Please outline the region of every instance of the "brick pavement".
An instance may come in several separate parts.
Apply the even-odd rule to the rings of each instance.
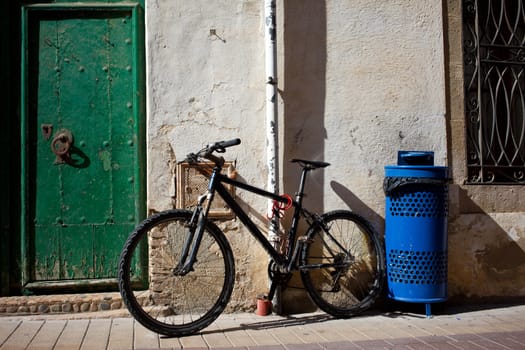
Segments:
[[[473,308],[446,307],[429,320],[424,315],[404,312],[372,312],[366,315],[345,320],[337,320],[320,313],[294,315],[289,317],[271,316],[262,317],[251,314],[225,314],[209,327],[194,336],[179,338],[167,338],[151,332],[120,312],[108,311],[69,315],[50,315],[8,316],[0,317],[0,350],[15,349],[53,349],[108,350],[119,349],[134,350],[165,349],[254,349],[258,350],[365,349],[525,349],[525,305],[515,305],[507,306],[498,305]]]

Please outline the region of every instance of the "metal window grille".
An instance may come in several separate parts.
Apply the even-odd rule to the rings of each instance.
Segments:
[[[466,133],[468,184],[525,184],[525,35],[525,0],[463,0],[463,30]]]

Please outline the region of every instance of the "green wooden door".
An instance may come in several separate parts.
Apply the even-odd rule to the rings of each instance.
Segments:
[[[23,285],[28,290],[101,285],[107,288],[115,282],[119,254],[126,237],[143,215],[143,117],[144,113],[142,16],[139,5],[102,4],[98,6],[75,4],[30,5],[23,8],[22,107],[23,176],[22,225]]]

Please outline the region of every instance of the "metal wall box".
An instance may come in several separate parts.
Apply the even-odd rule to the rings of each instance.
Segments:
[[[177,208],[187,209],[193,207],[197,204],[198,197],[206,192],[210,175],[214,165],[213,163],[205,162],[195,164],[185,163],[180,163],[177,165],[176,178],[177,187],[176,204]],[[218,194],[216,194],[209,213],[209,217],[220,219],[232,219],[234,215],[233,211],[229,208]],[[232,161],[227,161],[224,165],[222,173],[230,177],[235,177],[234,165]],[[235,188],[230,185],[225,185],[233,197],[235,194]]]

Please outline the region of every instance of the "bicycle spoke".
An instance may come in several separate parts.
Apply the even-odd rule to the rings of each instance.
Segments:
[[[146,327],[159,333],[174,336],[190,334],[206,326],[214,320],[224,308],[233,288],[234,274],[233,256],[230,248],[221,231],[214,225],[210,223],[206,225],[192,270],[182,275],[175,274],[174,269],[180,262],[180,257],[184,243],[188,236],[185,223],[192,214],[188,211],[175,211],[159,213],[148,220],[130,236],[120,262],[119,277],[123,299],[134,317]],[[149,290],[136,290],[130,282],[132,272],[130,268],[137,242],[147,236],[150,244],[149,283]]]
[[[382,286],[384,275],[384,259],[382,250],[375,234],[367,223],[360,217],[350,212],[344,211],[337,211],[323,215],[324,225],[314,225],[307,233],[310,243],[303,248],[301,263],[306,266],[300,270],[304,284],[315,303],[323,310],[335,316],[344,317],[360,312],[366,308],[375,300]]]

